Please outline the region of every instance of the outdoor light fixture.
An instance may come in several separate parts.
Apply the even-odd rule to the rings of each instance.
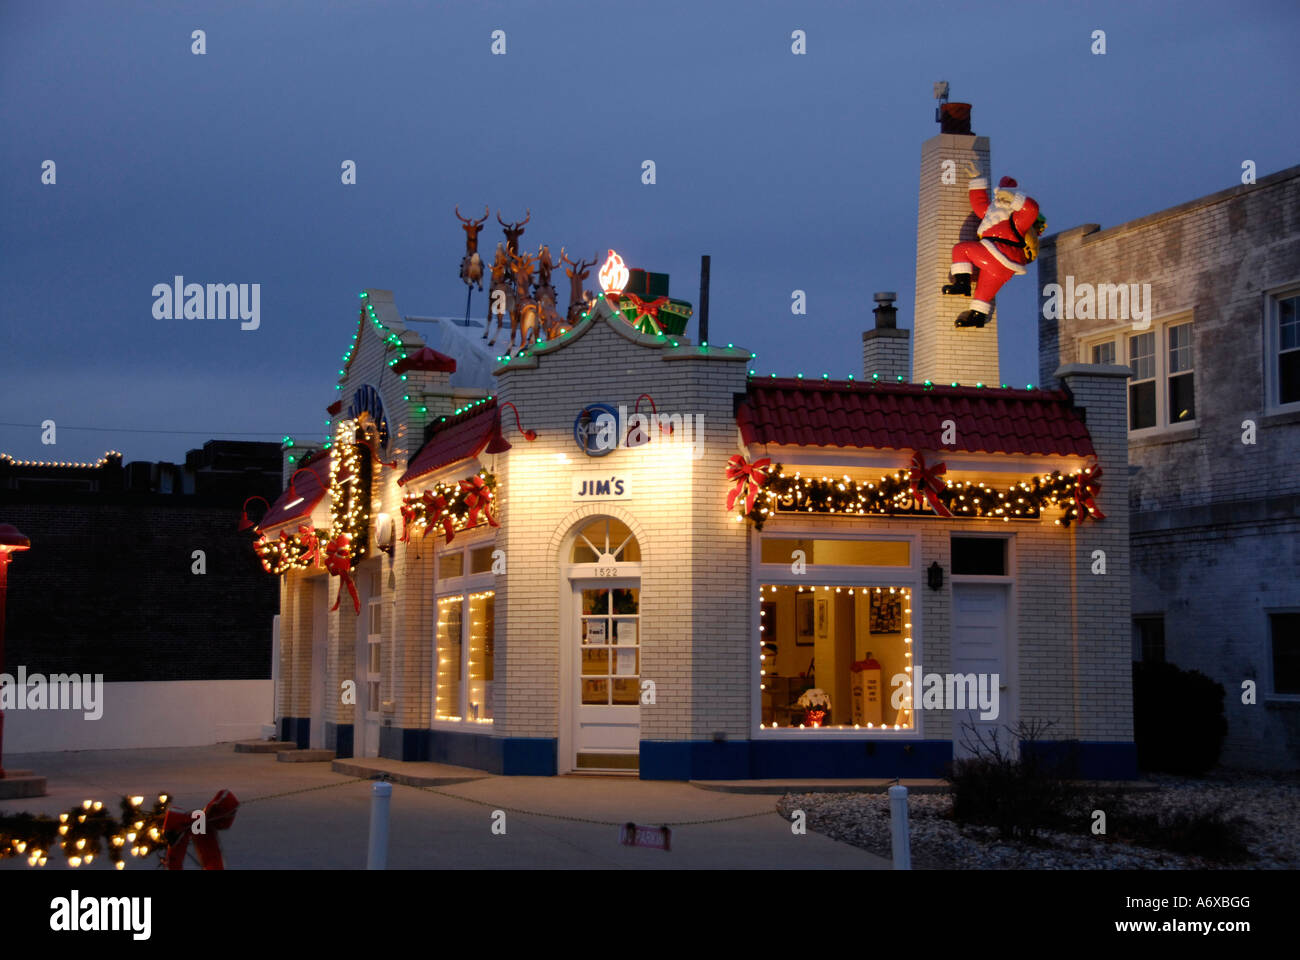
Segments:
[[[244,502],[240,524],[237,529],[241,532],[254,528],[254,526],[247,513],[247,504],[254,500],[260,500],[266,505],[268,513],[270,508],[269,502],[264,498],[258,495],[254,495],[247,498]]]
[[[931,564],[927,570],[928,580],[928,584],[931,589],[936,590],[942,589],[944,576],[942,567],[936,561]]]

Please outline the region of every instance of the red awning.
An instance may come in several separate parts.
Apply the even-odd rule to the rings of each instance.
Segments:
[[[410,462],[406,471],[398,480],[398,484],[404,485],[422,476],[454,463],[477,456],[488,443],[494,433],[498,412],[495,397],[487,402],[440,424],[436,431]]]
[[[745,444],[779,444],[910,450],[952,449],[982,453],[1096,456],[1082,415],[1063,391],[1028,390],[846,381],[812,382],[789,378],[753,381],[737,405],[737,422]],[[942,444],[943,420],[955,421],[956,444],[949,447]]]
[[[397,375],[411,370],[456,373],[457,363],[455,359],[425,346],[407,355],[408,356],[393,365],[392,369]]]
[[[327,452],[318,456],[292,477],[290,486],[273,504],[257,525],[259,531],[309,516],[327,491],[331,458]]]

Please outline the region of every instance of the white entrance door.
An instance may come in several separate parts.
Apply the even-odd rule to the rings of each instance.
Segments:
[[[313,626],[310,689],[310,747],[321,748],[325,747],[324,726],[324,707],[328,700],[327,658],[328,646],[328,579],[321,578],[312,583],[312,622]]]
[[[571,641],[575,653],[570,681],[573,710],[574,770],[631,771],[638,770],[641,649],[640,596],[639,578],[573,580]]]
[[[1009,676],[1008,586],[1003,584],[953,582],[952,673],[961,675],[975,674],[978,691],[991,691],[997,710],[997,718],[981,719],[982,710],[968,702],[967,709],[953,711],[954,756],[958,758],[971,755],[969,744],[976,742],[977,734],[987,744],[995,734],[1003,749],[1015,753],[1016,745],[1006,729],[1015,725],[1015,707]]]

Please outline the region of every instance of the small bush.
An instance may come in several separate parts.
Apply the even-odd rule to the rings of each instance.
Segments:
[[[1019,753],[1004,745],[998,731],[983,735],[968,725],[964,727],[965,744],[973,755],[954,762],[949,778],[953,788],[952,816],[958,822],[996,827],[1003,839],[1034,839],[1040,830],[1069,830],[1076,817],[1078,790],[1068,779],[1073,774],[1068,760],[1053,759],[1045,752],[1035,748],[1035,741],[1051,724],[1027,724],[1023,722],[1014,729],[1006,728],[1008,744],[1020,743]]]
[[[1187,775],[1199,775],[1214,767],[1218,762],[1227,727],[1224,711],[1224,687],[1198,671],[1183,670],[1172,664],[1152,662],[1133,663],[1134,731],[1139,767],[1145,770]]]

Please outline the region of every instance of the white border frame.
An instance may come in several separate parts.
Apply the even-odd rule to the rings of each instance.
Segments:
[[[914,726],[910,730],[874,729],[834,729],[760,728],[762,710],[759,650],[762,642],[759,626],[762,597],[759,588],[765,584],[804,586],[823,584],[856,587],[901,587],[911,591],[912,664],[922,661],[923,611],[921,603],[920,531],[848,531],[843,529],[819,530],[813,523],[793,523],[787,518],[767,520],[762,531],[750,529],[750,595],[752,600],[750,638],[751,690],[750,739],[798,741],[806,739],[818,740],[883,741],[897,740],[914,741],[924,740],[924,711],[913,708]],[[908,541],[910,545],[908,566],[808,566],[809,573],[801,576],[791,573],[789,564],[761,564],[761,542],[764,537],[776,538]],[[882,682],[882,697],[887,689]]]
[[[1021,699],[1019,646],[1020,642],[1020,610],[1018,590],[1018,565],[1017,532],[950,530],[948,540],[950,570],[951,569],[952,541],[955,537],[967,538],[1000,539],[1006,541],[1006,575],[971,575],[950,573],[950,582],[953,587],[959,584],[982,584],[1005,585],[1007,589],[1007,634],[1004,664],[1008,672],[1007,682],[1015,691],[1015,715],[1009,722],[1005,720],[1000,706],[999,724],[1014,727],[1020,718]],[[952,734],[955,752],[958,741],[958,731],[954,723]],[[953,647],[950,635],[950,658],[949,669],[952,670]],[[953,622],[955,610],[949,609],[949,624]]]

